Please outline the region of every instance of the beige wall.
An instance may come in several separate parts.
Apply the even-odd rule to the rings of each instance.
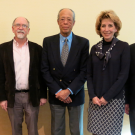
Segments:
[[[30,27],[31,29],[28,37],[31,41],[39,43],[41,46],[44,37],[59,33],[59,29],[57,23],[57,14],[60,9],[65,7],[70,8],[74,10],[76,14],[76,23],[73,29],[73,32],[78,35],[88,38],[90,40],[90,44],[91,46],[100,40],[99,36],[96,34],[95,29],[95,22],[97,15],[101,12],[99,11],[111,9],[115,11],[117,13],[121,20],[123,25],[122,29],[120,33],[119,39],[126,41],[130,44],[135,42],[134,36],[135,32],[135,1],[133,0],[112,0],[114,1],[108,0],[0,0],[0,44],[7,41],[11,40],[14,36],[11,30],[11,26],[12,22],[15,18],[19,16],[23,16],[27,18],[30,22]]]
[[[59,10],[63,8],[70,8],[74,10],[76,14],[76,22],[73,29],[73,32],[78,35],[88,38],[90,42],[90,46],[91,46],[97,43],[100,39],[100,37],[96,34],[95,29],[95,23],[97,15],[103,10],[107,10],[111,9],[115,11],[116,13],[120,18],[122,22],[122,29],[118,38],[131,44],[135,42],[134,36],[135,34],[135,1],[133,0],[112,0],[114,1],[108,0],[0,0],[0,44],[7,41],[11,40],[14,36],[11,29],[13,20],[17,17],[19,16],[23,16],[27,18],[30,22],[30,32],[28,36],[28,39],[41,45],[42,45],[43,39],[45,37],[59,33],[59,28],[57,24],[57,15]],[[86,85],[85,83],[85,87],[86,89]]]

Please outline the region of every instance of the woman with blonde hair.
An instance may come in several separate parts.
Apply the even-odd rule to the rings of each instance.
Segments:
[[[121,134],[122,126],[124,111],[124,85],[127,79],[129,70],[130,60],[130,52],[128,43],[122,41],[117,38],[118,35],[122,25],[120,20],[118,16],[116,15],[114,11],[110,10],[106,11],[102,11],[99,15],[96,21],[96,26],[95,24],[97,34],[101,37],[103,37],[102,40],[92,47],[89,58],[88,62],[87,71],[87,81],[88,91],[90,99],[89,103],[88,120],[88,128],[87,126],[88,131],[93,133],[93,135],[119,135]]]

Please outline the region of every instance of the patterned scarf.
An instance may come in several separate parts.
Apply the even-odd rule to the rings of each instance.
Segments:
[[[95,52],[97,56],[98,58],[99,56],[99,60],[100,59],[104,58],[103,69],[104,70],[105,70],[108,62],[111,57],[111,53],[110,53],[115,45],[116,45],[116,42],[118,42],[118,39],[114,37],[111,44],[109,49],[104,53],[102,53],[103,39],[99,42],[97,43],[95,47],[96,47],[96,52]]]

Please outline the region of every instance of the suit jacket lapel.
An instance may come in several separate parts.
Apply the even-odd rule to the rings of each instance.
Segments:
[[[60,44],[59,46],[60,42],[60,38],[59,35],[60,34],[56,35],[55,39],[51,42],[51,47],[53,55],[54,60],[58,68],[61,70],[63,69],[63,66],[61,61],[60,52]]]
[[[32,64],[34,59],[34,47],[33,49],[34,45],[33,47],[30,41],[28,41],[29,49],[30,61],[29,72],[30,74],[30,69],[32,68]]]
[[[11,66],[13,71],[15,72],[14,68],[14,64],[13,51],[13,40],[10,42],[9,43],[7,49],[6,47],[7,51],[7,52]]]

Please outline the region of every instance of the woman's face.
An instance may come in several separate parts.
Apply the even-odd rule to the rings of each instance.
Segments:
[[[115,33],[116,31],[117,33],[117,30],[114,24],[114,22],[110,19],[103,19],[101,23],[100,30],[100,32],[106,42],[110,42],[112,39]]]

